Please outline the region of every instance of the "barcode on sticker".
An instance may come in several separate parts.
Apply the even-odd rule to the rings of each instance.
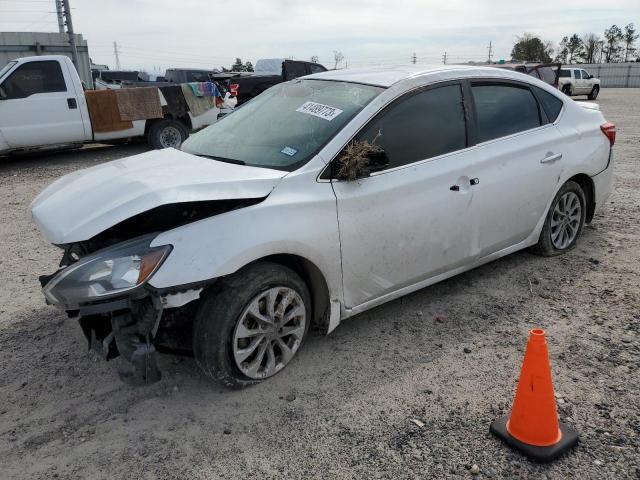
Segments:
[[[337,117],[337,116],[343,112],[342,110],[337,108],[309,101],[310,102],[306,102],[295,111],[299,112],[304,113],[318,117],[330,121]]]
[[[288,146],[285,146],[281,151],[281,153],[286,154],[284,155],[292,156],[296,154],[298,150]]]

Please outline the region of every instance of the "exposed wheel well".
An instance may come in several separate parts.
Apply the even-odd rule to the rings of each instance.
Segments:
[[[261,258],[255,261],[268,261],[285,266],[295,271],[303,280],[307,286],[311,295],[312,301],[313,318],[311,324],[314,328],[325,331],[328,326],[330,301],[329,300],[329,292],[327,284],[323,274],[317,266],[305,258],[296,255],[288,254],[278,254]]]
[[[171,115],[166,115],[162,118],[152,119],[146,121],[144,135],[147,135],[152,125],[160,121],[167,120],[174,120],[179,122],[185,125],[190,132],[191,130],[191,122],[189,116],[187,115],[184,117],[175,118]]]
[[[595,189],[593,181],[588,175],[584,174],[579,174],[570,178],[568,181],[573,181],[579,184],[582,188],[585,194],[586,204],[587,206],[585,223],[590,223],[593,218],[595,210]]]

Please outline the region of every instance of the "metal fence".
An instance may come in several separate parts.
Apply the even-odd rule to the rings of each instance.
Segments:
[[[602,87],[640,88],[640,61],[633,63],[616,63],[594,64],[589,64],[569,65],[572,67],[583,68],[595,77],[600,79]],[[569,67],[567,64],[562,67]]]
[[[69,44],[69,36],[65,33],[15,32],[0,32],[0,68],[10,61],[16,58],[39,55],[65,55],[71,58],[71,48]],[[75,34],[78,56],[78,72],[82,80],[90,88],[93,84],[91,75],[90,62],[87,43],[83,38],[81,34]]]

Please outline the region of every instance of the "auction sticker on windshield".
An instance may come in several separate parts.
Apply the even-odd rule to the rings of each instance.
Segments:
[[[343,110],[337,108],[315,102],[307,101],[295,111],[315,116],[330,121],[337,117],[337,116],[343,112]]]

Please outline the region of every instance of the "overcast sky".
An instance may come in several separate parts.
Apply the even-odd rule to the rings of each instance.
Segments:
[[[415,52],[419,63],[438,63],[446,51],[451,62],[486,59],[490,40],[494,47],[494,59],[508,58],[517,34],[531,32],[557,44],[565,34],[594,32],[600,34],[613,23],[623,26],[629,23],[640,24],[640,0],[533,0],[228,0],[224,1],[184,0],[70,0],[75,31],[85,36],[94,62],[114,66],[113,41],[119,42],[121,67],[164,71],[168,66],[197,67],[229,66],[237,56],[255,63],[258,58],[289,57],[305,60],[316,54],[321,62],[332,69],[334,49],[343,52],[348,67],[367,65],[408,63]],[[54,0],[0,0],[0,31],[57,31]]]

